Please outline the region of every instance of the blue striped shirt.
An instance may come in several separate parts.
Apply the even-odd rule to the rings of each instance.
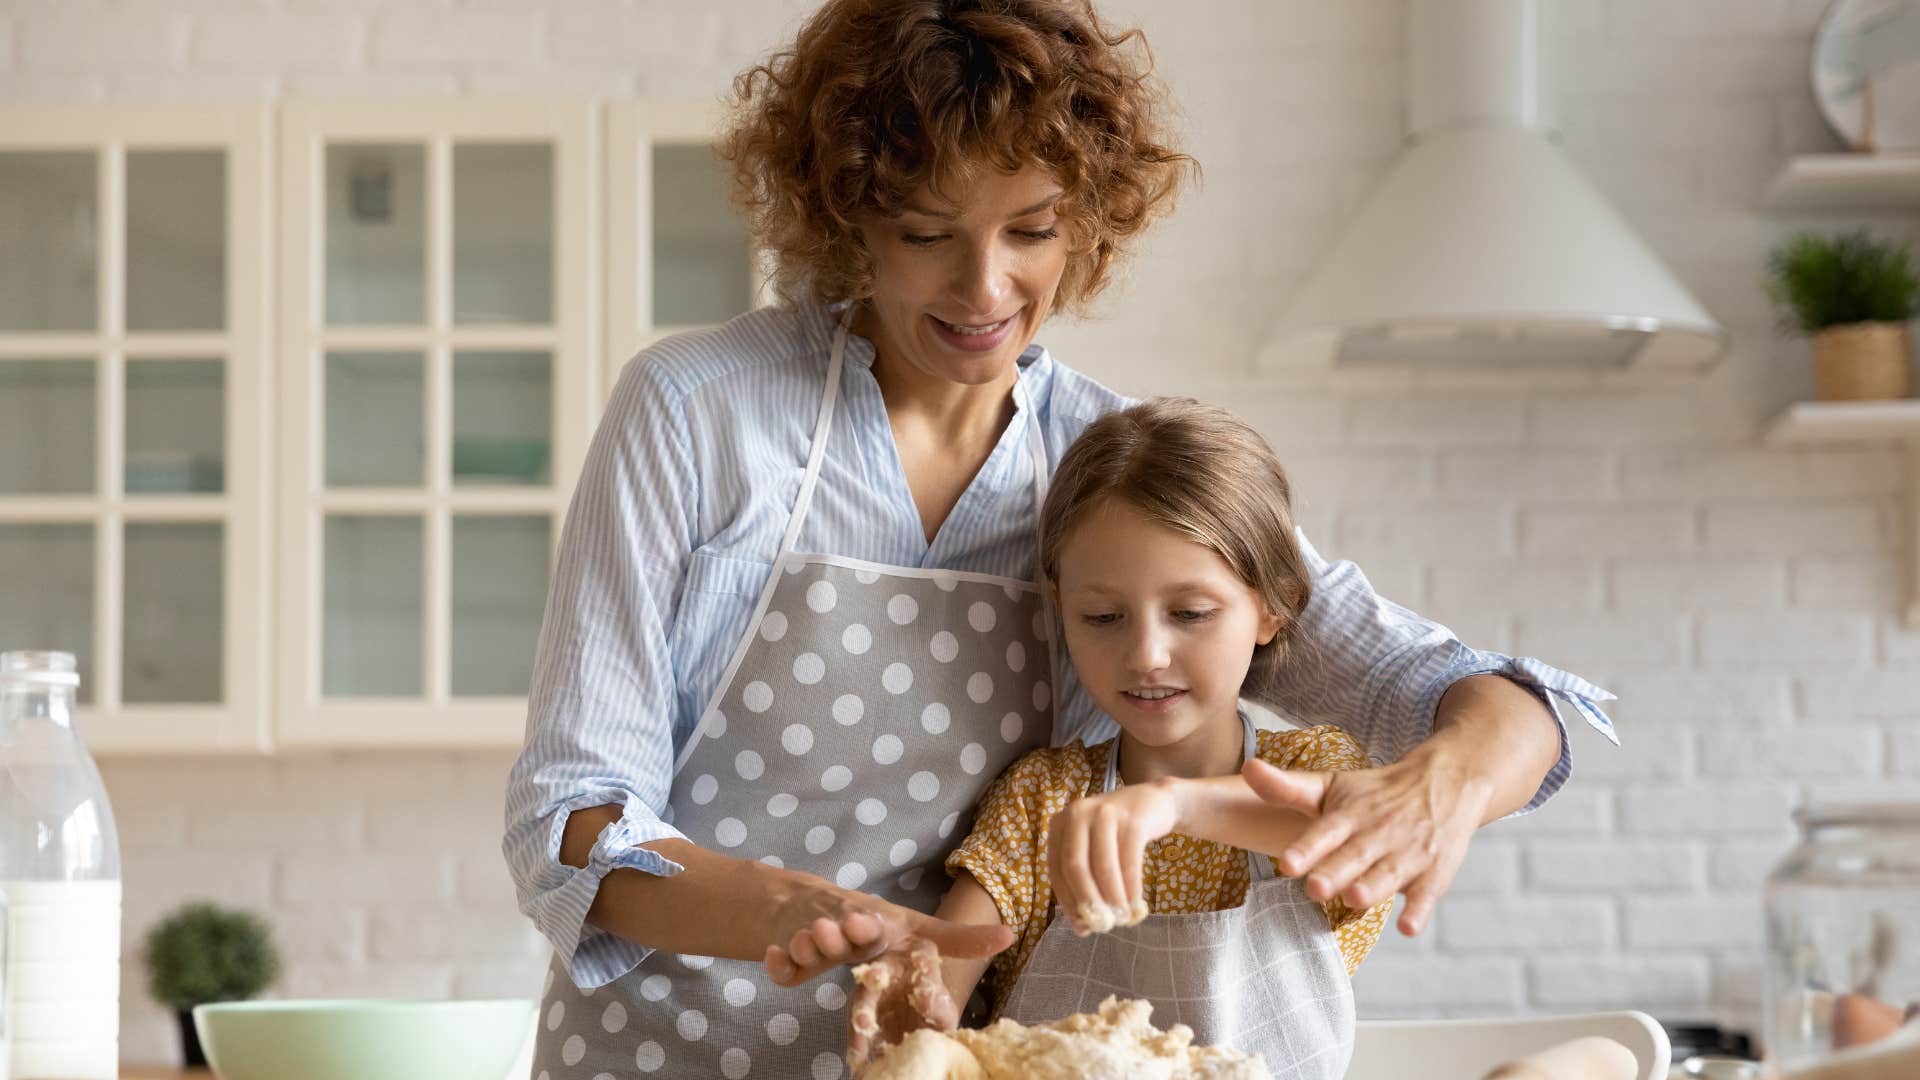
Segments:
[[[508,780],[504,849],[522,910],[536,923],[583,989],[606,984],[635,967],[650,951],[583,922],[601,880],[615,867],[672,875],[680,866],[639,844],[682,835],[661,820],[676,758],[715,688],[772,566],[802,479],[829,358],[835,317],[822,306],[756,310],[721,327],[664,339],[627,364],[594,436],[566,520],[534,666],[525,744]],[[797,548],[904,566],[951,569],[1026,579],[1034,577],[1036,522],[1027,424],[1040,423],[1048,473],[1089,422],[1132,402],[1031,346],[1018,362],[1026,400],[930,545],[900,466],[867,341],[850,334],[829,444]],[[1324,561],[1301,536],[1313,577],[1312,601],[1299,622],[1294,657],[1262,699],[1291,719],[1347,728],[1379,763],[1396,759],[1429,735],[1437,703],[1449,685],[1467,675],[1497,671],[1526,684],[1550,704],[1561,725],[1561,757],[1527,809],[1544,803],[1569,777],[1568,709],[1614,740],[1600,703],[1613,695],[1538,661],[1470,649],[1445,628],[1379,597],[1353,563]],[[557,860],[564,824],[571,811],[605,804],[624,807],[620,820],[602,832],[583,870]],[[1116,728],[1069,678],[1053,741],[1108,739]]]

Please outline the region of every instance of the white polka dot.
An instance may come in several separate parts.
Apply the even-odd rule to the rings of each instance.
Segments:
[[[726,817],[717,823],[715,829],[716,842],[727,848],[737,847],[745,841],[747,832],[744,822],[734,817]]]
[[[662,1001],[671,993],[671,980],[666,976],[659,974],[652,974],[642,980],[640,991],[642,997],[649,1001]]]
[[[812,748],[815,739],[812,730],[806,724],[794,723],[784,729],[781,736],[782,747],[789,753],[796,756],[807,754]]]
[[[779,1046],[789,1045],[798,1039],[799,1025],[797,1018],[791,1014],[782,1012],[776,1014],[769,1019],[766,1026],[767,1036],[772,1043]]]
[[[694,803],[700,805],[705,805],[712,801],[717,792],[718,783],[716,778],[711,774],[702,774],[691,785],[690,795]]]
[[[1017,673],[1024,669],[1026,662],[1026,651],[1024,645],[1018,640],[1009,643],[1006,652],[1006,662],[1010,670]]]
[[[824,853],[832,847],[836,838],[833,828],[823,825],[812,827],[805,835],[804,842],[806,849],[811,853],[816,855]]]
[[[550,1072],[543,1070],[537,1075],[537,1080],[551,1080]]]
[[[1031,697],[1033,706],[1037,710],[1045,710],[1051,704],[1051,689],[1047,682],[1039,681],[1034,685]]]
[[[846,1005],[847,997],[842,987],[835,983],[829,982],[823,984],[815,991],[815,1000],[822,1009],[831,1011],[841,1009]]]
[[[817,653],[805,652],[795,658],[792,667],[794,679],[804,685],[814,685],[821,681],[825,673],[825,662]]]
[[[836,882],[840,887],[850,889],[857,888],[865,882],[867,875],[866,869],[860,863],[850,862],[841,866],[836,873],[835,878]]]
[[[584,1058],[586,1050],[585,1038],[576,1034],[567,1038],[563,1044],[561,1056],[564,1064],[568,1066],[575,1066]]]
[[[889,860],[894,867],[899,867],[904,865],[913,858],[917,851],[917,845],[912,839],[900,839],[891,846],[889,853]]]
[[[690,1041],[698,1041],[704,1037],[708,1028],[707,1018],[700,1010],[688,1009],[680,1013],[676,1021],[676,1029],[683,1039]]]
[[[856,623],[848,626],[843,632],[841,640],[844,649],[852,655],[862,655],[870,650],[872,643],[872,633],[864,624]]]
[[[712,966],[714,959],[710,956],[695,954],[681,954],[678,961],[685,967],[691,970],[704,970]]]
[[[964,771],[971,775],[977,775],[985,768],[986,756],[984,747],[977,743],[970,743],[963,748],[960,757],[960,764]]]
[[[900,875],[898,882],[901,889],[911,891],[918,887],[923,877],[924,867],[915,867]]]
[[[751,1057],[745,1049],[736,1047],[725,1050],[720,1059],[722,1073],[726,1080],[744,1080],[749,1074],[751,1067]]]
[[[1009,600],[1019,601],[1022,591],[1019,587],[1012,585],[1003,585],[1003,592]]]
[[[914,621],[918,612],[918,606],[913,597],[903,593],[894,595],[887,603],[887,612],[890,619],[897,625],[906,625]]]
[[[1013,743],[1018,740],[1024,727],[1024,718],[1018,712],[1010,712],[1003,717],[1000,726],[1000,733],[1004,742]]]
[[[593,1080],[618,1080],[613,1074],[604,1072],[596,1074]]]
[[[851,770],[841,765],[834,765],[824,771],[820,781],[823,789],[829,792],[837,792],[844,789],[851,783],[852,777]]]
[[[635,1066],[642,1071],[649,1072],[657,1071],[664,1065],[665,1059],[664,1049],[657,1041],[649,1040],[644,1042],[636,1049]]]
[[[1034,611],[1031,622],[1033,636],[1043,642],[1050,640],[1047,631],[1047,619],[1044,609]]]
[[[968,679],[967,690],[970,699],[979,704],[985,704],[993,695],[993,681],[990,675],[985,672],[976,672]]]
[[[624,1029],[628,1021],[627,1012],[624,1005],[618,1001],[611,1001],[603,1012],[601,1023],[603,1029],[609,1033],[617,1033]]]
[[[757,752],[750,750],[742,750],[735,756],[735,768],[741,778],[750,781],[756,780],[764,773],[764,761]]]
[[[833,610],[837,602],[837,594],[833,584],[824,580],[815,582],[807,588],[806,601],[810,609],[818,613],[825,613]]]
[[[744,978],[735,978],[727,981],[723,988],[723,997],[732,1007],[743,1008],[752,1004],[757,995],[757,989],[754,983]]]
[[[916,801],[929,802],[938,795],[940,784],[938,777],[930,771],[915,772],[908,782],[908,792]]]
[[[943,663],[948,663],[955,659],[958,653],[958,642],[956,637],[950,632],[943,630],[936,633],[930,641],[929,648],[931,655],[937,660]]]
[[[764,864],[778,869],[784,867],[784,862],[778,855],[767,855],[762,857],[758,860]]]
[[[704,732],[709,737],[722,737],[727,731],[727,719],[724,713],[716,709],[709,711],[704,719]]]
[[[901,758],[904,749],[902,741],[895,735],[887,734],[881,736],[874,741],[872,748],[872,757],[876,763],[884,765],[893,764]]]
[[[983,601],[977,601],[968,608],[968,623],[975,630],[983,633],[991,631],[997,623],[997,614],[992,605]]]
[[[958,580],[953,574],[938,573],[933,576],[933,583],[944,592],[952,592],[958,586]]]
[[[878,825],[886,818],[888,811],[884,803],[874,798],[865,798],[856,806],[855,813],[857,819],[863,824],[870,826]]]
[[[787,793],[780,793],[772,797],[767,804],[767,813],[774,818],[785,818],[794,812],[798,805],[798,800],[794,795]]]
[[[942,838],[949,837],[957,825],[960,814],[956,811],[943,818],[938,828],[938,835]]]
[[[756,713],[766,712],[772,705],[774,698],[772,688],[764,681],[754,680],[743,689],[742,698],[744,703],[749,710]]]
[[[767,641],[772,642],[781,640],[785,635],[788,629],[788,619],[783,613],[776,611],[771,611],[763,618],[760,631],[763,638]]]
[[[938,735],[946,731],[950,725],[951,718],[950,711],[944,704],[936,702],[928,705],[923,711],[921,717],[921,723],[924,729],[930,734]]]
[[[557,1030],[564,1017],[564,1003],[555,1000],[548,1011],[546,1026],[549,1031]]]
[[[855,571],[856,580],[862,584],[872,585],[878,582],[880,578],[880,574],[876,571],[861,569]]]
[[[839,1080],[844,1070],[844,1064],[840,1055],[832,1052],[823,1052],[815,1056],[811,1064],[811,1072],[812,1080]]]
[[[806,567],[805,562],[797,559],[787,562],[786,567],[786,573],[790,575],[797,575],[803,571]]]
[[[913,681],[913,671],[906,663],[896,662],[887,666],[883,673],[882,680],[883,687],[889,692],[895,695],[901,695],[911,688]]]

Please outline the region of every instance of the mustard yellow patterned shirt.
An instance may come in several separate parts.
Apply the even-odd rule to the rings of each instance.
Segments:
[[[996,957],[990,970],[993,1001],[1003,1001],[1051,920],[1054,904],[1048,874],[1048,820],[1075,798],[1100,792],[1114,740],[1088,747],[1078,742],[1027,753],[996,780],[979,806],[972,833],[945,861],[950,875],[967,869],[992,896],[1004,925],[1017,931],[1016,943]],[[1156,914],[1188,914],[1232,909],[1242,904],[1250,881],[1245,850],[1176,833],[1150,843],[1143,864],[1143,897]],[[1368,767],[1363,750],[1349,734],[1334,726],[1317,726],[1301,731],[1257,731],[1257,756],[1278,767],[1322,771],[1356,770]],[[1336,898],[1323,904],[1350,976],[1377,942],[1393,900],[1356,913]]]

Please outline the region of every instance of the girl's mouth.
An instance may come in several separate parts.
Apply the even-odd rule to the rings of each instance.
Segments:
[[[1122,691],[1123,696],[1135,707],[1145,711],[1156,712],[1167,711],[1183,701],[1189,692],[1185,689],[1165,688],[1151,688],[1147,689]]]

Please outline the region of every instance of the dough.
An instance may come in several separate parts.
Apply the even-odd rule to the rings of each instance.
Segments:
[[[1182,1080],[1272,1080],[1262,1060],[1229,1049],[1191,1046],[1193,1032],[1181,1023],[1163,1033],[1150,1024],[1151,1004],[1143,1000],[1120,1000],[1110,995],[1101,1003],[1097,1014],[1080,1013],[1049,1024],[1028,1027],[1005,1018],[982,1030],[963,1029],[947,1034],[918,1029],[896,1046],[889,1047],[863,1075],[865,1080]]]
[[[1072,923],[1075,934],[1084,937],[1092,933],[1106,933],[1117,927],[1138,925],[1150,912],[1144,900],[1134,900],[1130,908],[1112,907],[1089,900],[1083,900],[1077,905]]]

